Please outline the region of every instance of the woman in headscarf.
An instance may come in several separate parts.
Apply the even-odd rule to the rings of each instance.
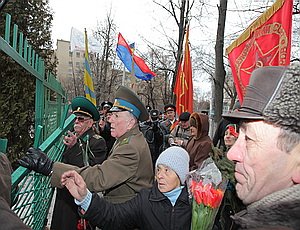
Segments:
[[[204,114],[195,112],[191,114],[189,122],[190,122],[190,127],[191,137],[188,142],[185,148],[189,154],[190,158],[190,171],[196,169],[201,166],[203,161],[209,157],[209,153],[211,152],[212,148],[212,142],[209,136],[208,137],[209,125],[208,116]]]
[[[227,151],[231,148],[237,139],[239,134],[239,129],[237,124],[230,124],[226,126],[225,134],[224,137],[224,141],[226,148]]]

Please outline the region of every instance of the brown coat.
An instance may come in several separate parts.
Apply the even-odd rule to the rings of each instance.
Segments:
[[[106,161],[105,161],[100,165],[90,166],[81,168],[57,162],[53,165],[53,173],[51,179],[52,186],[61,187],[60,178],[63,172],[74,168],[84,179],[89,190],[97,192],[102,191],[107,199],[114,203],[118,203],[126,201],[134,197],[137,192],[138,192],[143,188],[151,188],[153,181],[153,171],[150,151],[147,143],[143,135],[139,130],[137,125],[132,129],[130,130],[121,137],[117,139]]]
[[[10,207],[11,203],[11,175],[12,171],[10,163],[5,154],[4,154],[0,152],[0,223],[1,229],[6,230],[16,230],[14,229],[23,230],[29,230],[30,228],[24,224],[16,214],[12,211]]]
[[[190,171],[196,169],[200,166],[201,166],[203,161],[209,157],[209,154],[212,150],[212,142],[209,136],[208,137],[209,125],[208,116],[204,114],[200,113],[192,113],[189,120],[193,119],[196,121],[196,125],[198,130],[197,136],[195,137],[190,138],[187,144],[186,149],[190,156]]]

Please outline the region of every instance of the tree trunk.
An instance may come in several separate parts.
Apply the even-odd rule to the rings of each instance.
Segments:
[[[218,7],[219,14],[218,23],[217,35],[215,49],[215,77],[214,81],[215,87],[214,112],[215,111],[213,119],[214,123],[216,124],[221,118],[223,110],[223,91],[226,72],[225,72],[223,56],[224,48],[224,35],[225,25],[227,6],[227,0],[220,0],[220,4]]]

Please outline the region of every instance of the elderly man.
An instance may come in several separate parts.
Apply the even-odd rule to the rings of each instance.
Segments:
[[[263,67],[254,71],[250,80],[243,103],[240,109],[224,116],[226,119],[239,121],[241,125],[238,139],[228,152],[226,157],[235,162],[235,175],[237,182],[236,186],[237,194],[244,204],[248,205],[246,210],[238,213],[234,216],[235,222],[239,224],[243,229],[299,229],[300,222],[300,123],[300,65],[284,67]]]
[[[174,145],[181,146],[185,147],[191,135],[190,131],[190,127],[189,123],[190,113],[188,112],[184,112],[180,114],[179,118],[179,122],[171,132],[169,136],[169,137],[168,141],[171,146]]]
[[[99,120],[100,116],[98,111],[94,104],[86,98],[80,96],[74,98],[71,103],[72,110],[76,117],[74,122],[73,131],[68,131],[68,132],[63,141],[66,146],[66,148],[62,156],[62,163],[68,164],[80,167],[91,165],[101,164],[107,157],[107,150],[106,143],[103,137],[95,133],[92,127],[95,121]],[[60,229],[76,229],[77,223],[81,218],[77,211],[77,206],[74,205],[73,198],[65,188],[61,189],[58,188],[57,191],[53,214],[51,225],[51,229],[55,230]]]
[[[20,164],[23,166],[45,175],[49,175],[53,172],[51,176],[51,184],[56,187],[61,187],[60,178],[63,172],[73,169],[77,171],[84,179],[89,190],[98,192],[103,191],[105,198],[114,203],[119,203],[124,202],[132,198],[143,188],[151,188],[153,181],[153,171],[150,152],[148,145],[143,135],[139,130],[138,124],[138,120],[143,121],[147,120],[149,115],[145,107],[134,92],[125,87],[121,86],[116,93],[114,105],[111,109],[112,115],[110,119],[111,125],[111,135],[117,139],[107,159],[101,165],[89,166],[81,168],[57,162],[53,163],[44,153],[36,149],[29,152],[20,160]]]

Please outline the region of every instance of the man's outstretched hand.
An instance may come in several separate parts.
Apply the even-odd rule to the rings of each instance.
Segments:
[[[34,171],[38,173],[40,173],[46,176],[49,176],[52,170],[53,165],[53,161],[42,151],[40,149],[34,148],[30,148],[27,152],[22,158],[18,160],[18,163],[22,166]]]
[[[86,184],[83,179],[76,171],[72,170],[70,171],[64,172],[61,177],[61,184],[67,188],[72,196],[76,199],[80,201],[81,201],[86,197],[87,193],[87,189]]]

